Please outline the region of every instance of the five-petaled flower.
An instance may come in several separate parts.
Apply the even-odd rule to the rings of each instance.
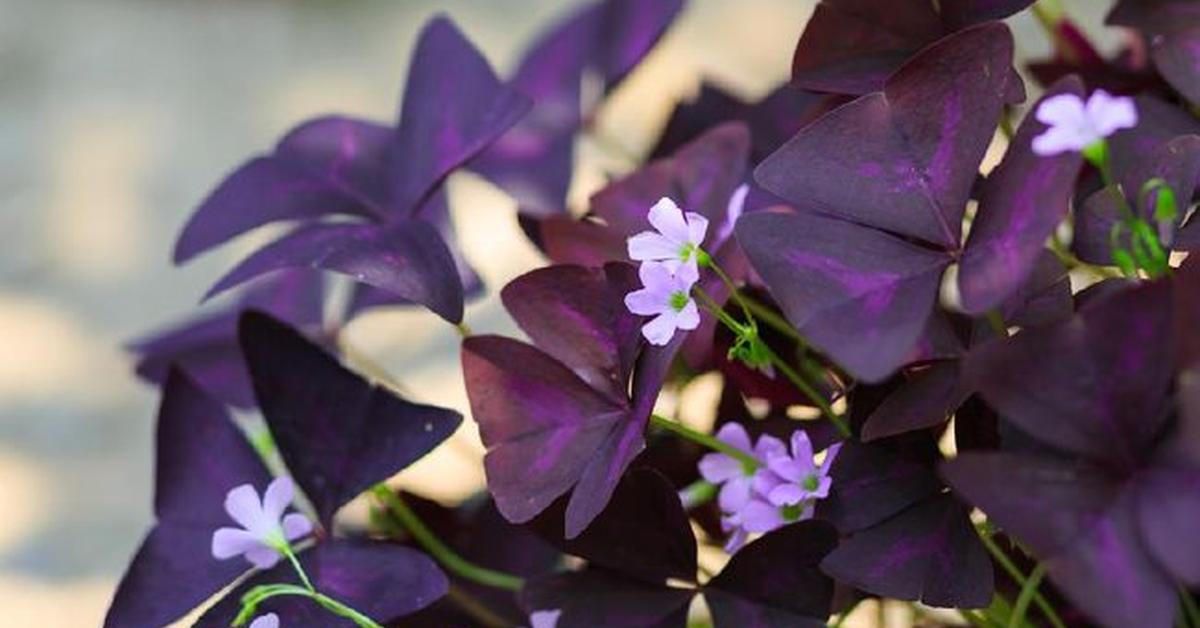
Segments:
[[[831,483],[828,473],[840,447],[840,443],[829,447],[819,467],[815,464],[811,442],[805,432],[797,431],[792,434],[790,454],[785,451],[774,451],[768,454],[766,470],[755,475],[755,490],[774,506],[785,508],[802,507],[801,519],[810,515],[814,501],[828,496]]]
[[[280,624],[279,617],[274,613],[268,613],[257,617],[250,623],[248,628],[279,628]]]
[[[752,448],[750,437],[740,424],[729,423],[716,433],[719,440],[746,453],[760,462],[752,468],[741,460],[724,453],[709,453],[700,460],[699,469],[703,479],[720,486],[718,504],[722,513],[722,529],[730,535],[725,546],[727,552],[733,553],[747,542],[749,535],[769,532],[786,524],[811,517],[815,501],[827,497],[831,484],[828,471],[841,445],[830,446],[820,466],[815,464],[810,440],[804,431],[792,433],[790,454],[787,444],[770,435],[761,435]]]
[[[656,231],[645,231],[629,237],[627,241],[628,253],[632,260],[646,262],[660,262],[673,272],[678,274],[680,267],[690,266],[694,274],[698,263],[706,256],[701,248],[708,226],[708,220],[699,214],[691,212],[684,213],[671,198],[663,197],[649,210],[648,219]]]
[[[1037,119],[1050,127],[1032,140],[1032,150],[1040,156],[1050,156],[1065,152],[1082,151],[1100,142],[1120,129],[1135,127],[1138,121],[1137,111],[1132,98],[1114,96],[1103,90],[1097,90],[1085,101],[1075,94],[1062,94],[1048,98],[1039,105],[1036,112]]]
[[[225,510],[241,528],[223,527],[213,533],[211,550],[214,557],[221,560],[242,555],[255,566],[261,569],[271,568],[289,550],[291,542],[312,532],[312,524],[305,516],[297,513],[283,515],[295,495],[291,478],[279,477],[269,484],[260,502],[258,494],[251,484],[241,485],[229,491],[225,501]]]
[[[633,314],[656,317],[642,327],[643,336],[653,345],[665,345],[670,342],[676,330],[692,330],[698,328],[700,321],[699,311],[691,295],[692,288],[698,278],[697,268],[693,265],[677,265],[674,271],[667,264],[659,262],[643,262],[639,269],[639,276],[644,287],[625,296],[625,305]]]

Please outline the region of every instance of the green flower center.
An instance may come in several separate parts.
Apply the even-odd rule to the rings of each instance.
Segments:
[[[690,300],[689,296],[686,292],[678,291],[670,295],[669,305],[674,311],[679,312],[684,309]]]
[[[819,477],[815,475],[809,475],[805,477],[802,483],[803,488],[807,491],[812,492],[818,489],[819,485]]]

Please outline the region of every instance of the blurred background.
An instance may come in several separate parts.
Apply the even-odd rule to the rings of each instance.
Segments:
[[[114,585],[150,521],[155,390],[136,380],[122,343],[187,315],[207,286],[250,248],[253,233],[183,268],[172,268],[168,256],[177,231],[206,191],[249,155],[268,149],[285,130],[309,116],[339,111],[389,122],[395,115],[410,48],[423,21],[438,11],[448,12],[504,76],[533,36],[578,3],[571,0],[367,0],[0,0],[0,626],[95,626],[101,621]],[[572,197],[576,211],[605,179],[631,168],[629,156],[647,152],[675,102],[693,97],[703,76],[750,100],[787,78],[794,44],[816,0],[693,0],[655,51],[600,112],[604,147],[582,141]],[[454,330],[427,312],[395,310],[366,314],[350,327],[350,342],[384,367],[417,399],[466,411]],[[477,177],[456,174],[451,183],[451,198],[465,253],[493,290],[542,262],[516,226],[513,201]],[[450,443],[397,478],[397,482],[440,499],[453,501],[483,486],[479,444],[469,420]],[[513,332],[495,298],[469,306],[466,321],[476,331]],[[1111,49],[1116,37],[1099,26],[1107,2],[1075,0],[1067,6],[1085,28]],[[1033,20],[1024,14],[1013,19],[1020,57],[1042,56],[1049,48]]]

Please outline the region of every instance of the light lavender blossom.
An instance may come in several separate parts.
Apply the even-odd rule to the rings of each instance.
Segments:
[[[266,569],[274,566],[290,547],[290,542],[309,534],[313,528],[311,522],[303,515],[297,513],[283,514],[294,498],[294,487],[289,477],[279,477],[269,484],[261,500],[252,485],[244,484],[229,491],[225,501],[225,510],[241,528],[223,527],[215,531],[212,538],[211,550],[214,557],[223,560],[241,555],[256,567]]]
[[[755,490],[774,506],[783,508],[805,505],[805,512],[801,514],[801,518],[808,516],[815,501],[827,497],[831,486],[831,479],[827,475],[840,447],[840,443],[829,447],[819,468],[815,463],[811,443],[806,433],[802,431],[795,431],[791,437],[790,454],[786,451],[776,452],[768,455],[766,468],[755,476]]]
[[[1082,151],[1100,142],[1120,129],[1134,127],[1139,120],[1134,102],[1131,98],[1114,96],[1103,90],[1097,90],[1085,101],[1075,94],[1060,94],[1046,99],[1037,107],[1036,118],[1050,127],[1032,140],[1032,150],[1040,156],[1050,156],[1066,152]]]
[[[562,613],[562,609],[550,609],[548,610],[536,610],[530,614],[529,619],[531,628],[556,628],[558,620]]]
[[[274,613],[268,613],[257,617],[249,624],[248,628],[279,628],[280,624],[278,616]]]
[[[625,305],[633,314],[655,317],[642,327],[643,336],[653,345],[665,345],[669,343],[677,330],[692,330],[698,328],[700,321],[699,311],[691,295],[691,290],[698,278],[698,269],[693,265],[677,266],[674,271],[665,263],[648,261],[642,263],[639,269],[639,276],[644,287],[625,296]]]
[[[654,261],[663,263],[673,273],[678,273],[680,266],[689,266],[695,271],[699,258],[702,244],[708,228],[708,220],[701,215],[691,212],[684,213],[671,198],[663,197],[648,211],[648,220],[655,230],[641,232],[628,238],[627,243],[629,257],[636,261]]]

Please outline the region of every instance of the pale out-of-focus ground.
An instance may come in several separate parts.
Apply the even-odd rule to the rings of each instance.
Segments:
[[[323,2],[307,0],[0,0],[0,510],[0,626],[95,626],[101,618],[115,583],[150,519],[155,391],[135,380],[121,342],[187,312],[211,281],[248,248],[245,239],[180,270],[168,263],[173,236],[205,191],[249,154],[265,149],[289,126],[316,113],[345,112],[389,121],[393,116],[409,50],[423,21],[439,9],[450,13],[502,72],[510,69],[529,37],[573,3],[565,0]],[[793,47],[814,0],[692,0],[681,20],[601,114],[601,127],[610,141],[637,153],[647,149],[674,102],[694,93],[703,74],[748,97],[756,97],[786,77]],[[390,371],[415,398],[467,411],[453,330],[430,314],[396,311],[367,315],[351,327],[351,343]],[[451,192],[464,249],[492,288],[541,263],[518,231],[509,199],[477,178],[457,176]],[[396,479],[443,499],[454,499],[481,487],[480,448],[470,421],[449,444]],[[628,167],[611,152],[584,142],[573,198],[578,208],[609,172]],[[494,297],[468,308],[467,322],[478,331],[512,331]],[[1013,19],[1022,55],[1043,54],[1047,46],[1030,18]],[[1074,0],[1092,31],[1098,29],[1100,1]]]

